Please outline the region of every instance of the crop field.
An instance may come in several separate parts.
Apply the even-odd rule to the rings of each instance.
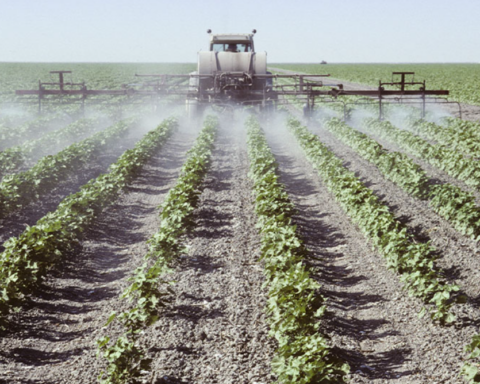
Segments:
[[[385,106],[385,118],[379,121],[377,107],[367,104],[317,103],[310,119],[302,117],[302,104],[293,97],[276,111],[265,115],[251,109],[208,110],[196,119],[187,118],[184,105],[169,94],[161,103],[129,102],[129,96],[88,98],[83,109],[77,98],[45,103],[40,116],[36,99],[15,96],[14,89],[36,89],[39,80],[46,81],[50,70],[73,70],[72,78],[94,89],[119,89],[120,85],[136,82],[135,73],[185,74],[196,68],[191,64],[3,64],[0,70],[0,383],[148,383],[163,384],[372,383],[377,384],[480,383],[480,96],[479,65],[272,65],[272,72],[328,73],[352,87],[375,86],[396,70],[413,71],[432,88],[451,89],[451,99],[461,103],[464,119],[440,105],[428,106],[424,120],[412,105]]]
[[[450,90],[450,99],[460,102],[480,106],[480,64],[471,64],[331,64],[327,65],[301,64],[290,64],[276,65],[274,67],[313,74],[316,73],[321,74],[326,73],[331,74],[332,77],[357,83],[377,86],[380,79],[384,81],[390,81],[392,72],[398,71],[415,72],[416,81],[425,80],[428,88],[433,89],[446,89]]]

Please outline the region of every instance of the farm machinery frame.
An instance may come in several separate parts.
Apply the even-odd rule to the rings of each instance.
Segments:
[[[191,116],[198,115],[208,106],[221,110],[237,107],[255,107],[264,112],[272,111],[279,105],[290,103],[291,98],[304,103],[303,111],[306,117],[311,116],[316,105],[322,103],[340,102],[344,105],[356,103],[378,103],[379,119],[383,119],[384,105],[388,103],[397,103],[420,104],[422,117],[425,117],[426,103],[453,103],[444,98],[437,97],[449,95],[449,90],[428,90],[425,81],[414,81],[414,72],[393,72],[391,82],[379,82],[378,89],[345,89],[343,84],[323,82],[331,75],[312,75],[295,73],[283,74],[273,74],[267,70],[266,52],[255,52],[253,37],[257,30],[250,34],[213,34],[208,30],[210,38],[210,50],[198,52],[197,70],[187,74],[135,74],[140,81],[130,84],[124,84],[118,89],[89,89],[85,82],[65,81],[65,75],[71,75],[71,71],[52,71],[51,74],[58,74],[58,81],[50,82],[39,82],[38,89],[16,91],[17,96],[33,96],[30,102],[38,103],[38,112],[42,113],[43,106],[48,103],[77,103],[84,110],[87,99],[95,95],[93,103],[112,103],[120,106],[126,103],[143,103],[147,100],[155,109],[164,101],[185,103],[187,111]],[[353,103],[344,101],[347,96],[364,97],[360,102],[357,98]]]

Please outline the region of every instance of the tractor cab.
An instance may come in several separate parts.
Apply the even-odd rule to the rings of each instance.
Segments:
[[[210,51],[217,52],[226,52],[243,53],[254,52],[253,34],[210,34]]]

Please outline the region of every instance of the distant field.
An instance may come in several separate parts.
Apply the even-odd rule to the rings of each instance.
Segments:
[[[120,88],[122,84],[136,82],[135,74],[188,73],[195,70],[196,63],[0,63],[0,101],[11,101],[15,99],[14,89],[36,89],[39,81],[58,81],[58,77],[48,72],[55,70],[71,70],[73,75],[66,77],[66,81],[85,82],[90,89],[115,89]],[[389,81],[393,71],[411,71],[416,73],[415,80],[426,80],[428,89],[447,89],[451,91],[450,99],[461,102],[474,105],[480,105],[480,64],[329,64],[325,65],[315,64],[271,64],[275,67],[315,74],[329,73],[333,77],[359,83],[377,86],[379,80]]]
[[[80,82],[85,81],[89,89],[113,89],[120,88],[122,84],[136,82],[134,74],[159,74],[170,73],[174,74],[187,73],[195,70],[196,64],[156,63],[41,63],[0,63],[0,101],[11,101],[14,97],[14,91],[17,89],[34,89],[38,88],[38,81],[58,81],[58,75],[52,75],[48,72],[56,70],[67,70],[72,71],[72,76],[68,75],[64,81]]]
[[[315,64],[271,64],[275,67],[314,74],[329,74],[333,77],[359,83],[377,86],[380,79],[386,81],[391,79],[392,72],[397,71],[408,71],[415,72],[415,80],[419,81],[426,80],[427,89],[446,89],[451,91],[449,99],[473,105],[480,105],[480,64],[329,64],[325,65]]]

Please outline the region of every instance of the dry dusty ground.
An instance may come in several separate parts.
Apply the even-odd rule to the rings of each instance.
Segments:
[[[279,163],[282,179],[299,210],[297,220],[304,239],[311,252],[311,263],[318,268],[318,280],[323,286],[325,296],[329,298],[330,315],[324,329],[330,335],[339,354],[352,365],[352,383],[449,383],[462,382],[457,377],[463,354],[463,348],[478,330],[480,312],[477,308],[478,284],[470,284],[478,275],[478,259],[475,242],[459,234],[428,208],[427,204],[414,200],[392,183],[384,179],[376,169],[315,124],[310,127],[339,156],[343,159],[346,166],[357,174],[367,186],[376,192],[402,222],[408,225],[418,241],[431,240],[441,254],[440,266],[446,269],[447,278],[462,285],[471,302],[457,308],[459,320],[455,327],[442,327],[432,324],[428,318],[418,319],[417,314],[422,307],[422,302],[411,298],[402,289],[402,284],[395,274],[387,270],[382,257],[371,249],[362,233],[350,222],[298,148],[291,144],[292,138],[277,122],[268,136]],[[462,273],[457,273],[463,265],[473,266]]]
[[[264,124],[269,142],[278,161],[281,178],[298,210],[295,220],[310,252],[308,259],[328,301],[329,311],[321,326],[322,332],[330,336],[335,353],[351,364],[351,383],[462,383],[457,374],[462,363],[463,348],[479,329],[479,283],[480,264],[476,243],[458,233],[423,202],[413,199],[381,176],[377,170],[315,123],[309,126],[382,200],[409,229],[418,242],[430,240],[439,252],[438,266],[443,268],[447,279],[460,285],[469,302],[456,309],[459,320],[455,326],[441,327],[416,316],[423,304],[404,292],[398,276],[386,269],[384,261],[337,204],[283,125],[283,118]],[[162,311],[160,320],[144,334],[141,341],[154,359],[153,369],[144,379],[151,383],[271,383],[270,362],[276,345],[268,337],[264,311],[266,299],[261,265],[258,261],[260,243],[255,222],[244,130],[238,115],[237,120],[223,121],[195,217],[197,225],[185,240],[190,252],[177,263],[170,278],[175,281],[173,303]],[[175,182],[187,151],[195,140],[199,127],[183,126],[152,159],[132,184],[85,235],[81,246],[54,269],[42,288],[12,320],[12,327],[0,338],[0,383],[94,383],[105,362],[96,357],[96,340],[107,333],[117,335],[121,329],[102,328],[109,314],[129,306],[119,297],[132,270],[141,264],[146,250],[145,242],[158,226],[158,208]],[[1,241],[20,232],[26,224],[31,224],[57,204],[63,196],[106,168],[124,148],[105,155],[77,178],[63,184],[51,197],[4,220],[0,231]],[[447,176],[416,159],[434,179],[452,181]]]
[[[95,342],[109,313],[119,307],[118,299],[126,277],[138,264],[145,251],[145,242],[149,234],[153,233],[158,223],[156,208],[175,181],[186,151],[193,142],[195,133],[179,131],[170,139],[167,151],[157,154],[145,168],[140,176],[118,200],[115,204],[108,209],[85,235],[81,248],[57,266],[39,294],[31,300],[15,322],[16,326],[1,338],[2,376],[9,383],[49,383],[94,382],[98,373],[88,369],[91,365],[96,366],[95,351]]]
[[[259,244],[254,215],[246,154],[245,133],[237,127],[237,131],[221,130],[213,156],[211,170],[205,183],[199,207],[195,214],[198,225],[187,241],[190,251],[188,257],[180,263],[171,277],[175,282],[175,299],[171,307],[165,310],[160,321],[146,333],[144,341],[155,361],[150,379],[156,382],[246,383],[267,383],[272,381],[269,364],[274,346],[267,336],[263,310],[265,297],[262,287],[263,278],[261,266],[257,261]],[[104,367],[102,361],[96,358],[96,340],[107,332],[101,328],[112,311],[124,308],[126,304],[118,299],[132,270],[141,263],[146,250],[145,242],[158,226],[158,206],[174,184],[188,148],[192,145],[196,133],[180,130],[152,161],[120,199],[102,215],[93,228],[88,232],[77,254],[71,255],[55,269],[43,288],[14,320],[17,324],[1,339],[2,378],[9,383],[77,383],[95,382],[95,378]]]

